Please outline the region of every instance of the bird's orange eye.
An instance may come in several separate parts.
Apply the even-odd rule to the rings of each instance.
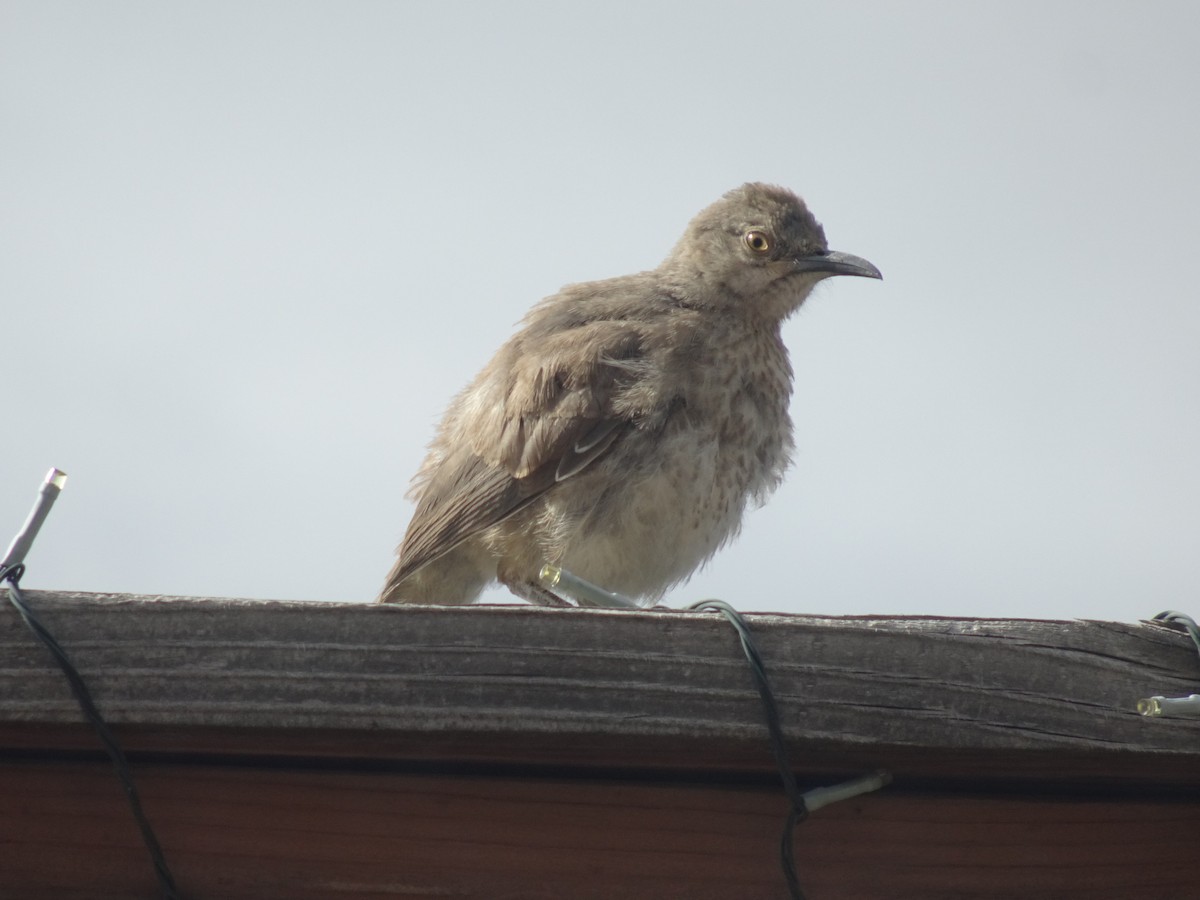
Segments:
[[[757,254],[763,254],[767,252],[771,249],[771,242],[767,235],[761,231],[754,230],[745,233],[745,242],[749,249]]]

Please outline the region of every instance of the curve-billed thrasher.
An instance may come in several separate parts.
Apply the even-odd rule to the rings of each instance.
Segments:
[[[551,599],[536,581],[543,563],[550,562],[611,591],[653,600],[687,577],[738,531],[748,500],[761,505],[781,481],[793,448],[789,403],[793,375],[781,334],[781,322],[802,305],[817,282],[833,274],[881,278],[878,268],[860,257],[829,251],[822,228],[799,198],[783,188],[752,182],[734,190],[695,216],[666,260],[654,271],[568,286],[531,309],[520,329],[450,406],[408,494],[418,505],[379,600],[386,602],[467,604],[497,578],[517,595],[538,603]]]

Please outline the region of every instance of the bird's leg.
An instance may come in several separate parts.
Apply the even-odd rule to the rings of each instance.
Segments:
[[[534,605],[541,606],[566,607],[573,607],[573,604],[539,585],[526,581],[514,578],[510,580],[502,576],[500,580],[514,595]]]

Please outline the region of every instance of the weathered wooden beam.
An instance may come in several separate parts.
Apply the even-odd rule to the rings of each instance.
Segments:
[[[785,805],[767,746],[759,702],[733,630],[711,613],[550,610],[523,607],[417,608],[28,592],[28,600],[70,653],[131,756],[145,807],[186,898],[580,898],[784,898],[776,851]],[[748,618],[767,662],[796,768],[806,785],[881,766],[896,775],[889,789],[816,812],[795,836],[801,882],[813,900],[1109,895],[1145,900],[1194,892],[1191,852],[1200,823],[1200,722],[1139,717],[1133,707],[1142,695],[1190,693],[1200,679],[1200,662],[1185,635],[1159,624],[752,615]],[[150,864],[117,782],[53,662],[6,605],[0,626],[0,895],[30,899],[155,897]]]
[[[443,608],[27,592],[30,603],[71,654],[104,712],[133,750],[179,753],[352,757],[411,761],[771,772],[761,709],[734,631],[716,614],[543,609],[519,606]],[[799,771],[841,771],[882,767],[921,778],[978,777],[1200,785],[1200,720],[1141,718],[1134,707],[1142,695],[1190,693],[1200,681],[1200,660],[1185,634],[1157,624],[878,617],[817,617],[766,614],[749,616],[780,701],[783,722]],[[0,733],[4,747],[27,750],[86,749],[94,746],[62,676],[8,605],[0,608]]]

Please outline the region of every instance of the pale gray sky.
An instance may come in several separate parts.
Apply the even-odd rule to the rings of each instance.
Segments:
[[[776,181],[807,197],[835,247],[870,258],[886,280],[832,279],[784,329],[796,370],[797,461],[785,486],[708,567],[668,599],[675,605],[717,595],[744,609],[1132,619],[1200,604],[1200,313],[1194,263],[1200,230],[1200,3],[793,3],[54,3],[0,2],[0,282],[5,435],[0,453],[0,545],[18,528],[51,464],[72,477],[30,558],[26,587],[364,601],[376,594],[411,511],[402,496],[445,403],[482,365],[532,303],[566,284],[654,267],[695,212],[744,180]]]

